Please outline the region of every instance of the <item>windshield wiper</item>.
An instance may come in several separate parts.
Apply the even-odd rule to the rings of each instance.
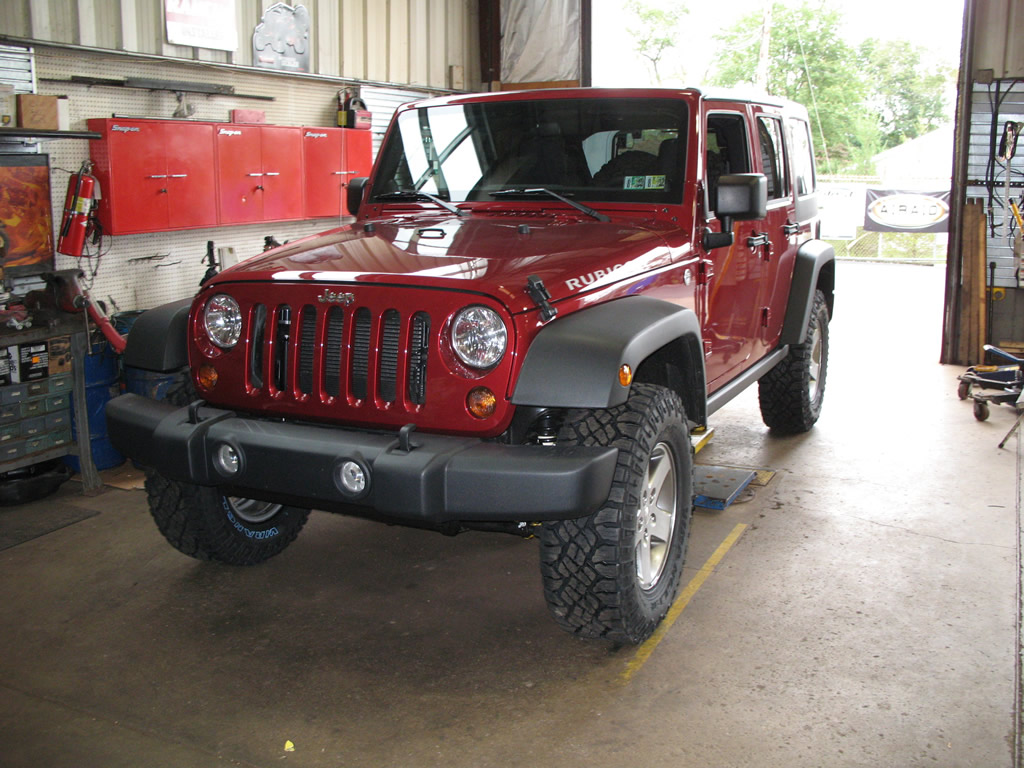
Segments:
[[[609,217],[591,208],[557,193],[549,189],[545,188],[513,189],[512,188],[499,190],[489,193],[493,197],[536,196],[547,196],[561,201],[569,205],[583,213],[603,222],[610,222]]]
[[[447,201],[441,198],[426,192],[411,190],[399,190],[392,192],[382,193],[375,196],[375,199],[382,200],[416,200],[425,199],[430,201],[458,216],[467,216],[469,212],[459,208]]]

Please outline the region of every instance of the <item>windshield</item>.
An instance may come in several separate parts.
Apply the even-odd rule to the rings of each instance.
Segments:
[[[534,200],[539,187],[580,202],[681,203],[687,114],[686,103],[675,99],[592,98],[489,102],[417,108],[401,112],[382,152],[373,200],[383,202],[424,192],[450,202],[479,201],[514,198],[518,192]]]

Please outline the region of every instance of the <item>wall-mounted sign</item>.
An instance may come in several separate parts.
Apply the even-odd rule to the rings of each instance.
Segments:
[[[868,188],[866,197],[864,227],[865,231],[936,233],[948,231],[949,202],[949,191],[929,192],[925,191],[887,190]]]
[[[865,184],[847,183],[835,183],[821,182],[818,187],[819,210],[821,227],[820,238],[828,240],[851,240],[857,237],[858,228],[864,224],[865,194],[866,188]]]
[[[165,15],[167,39],[171,44],[230,51],[237,51],[238,41],[235,12],[236,0],[165,0]]]
[[[308,11],[302,4],[294,7],[283,3],[277,3],[266,10],[260,23],[256,26],[253,36],[253,66],[277,70],[308,73],[310,69],[310,16]]]

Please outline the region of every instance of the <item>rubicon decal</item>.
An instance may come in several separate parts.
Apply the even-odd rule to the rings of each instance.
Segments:
[[[570,290],[580,290],[591,285],[625,266],[624,264],[617,264],[608,269],[599,269],[592,272],[569,279],[565,281],[566,288]]]

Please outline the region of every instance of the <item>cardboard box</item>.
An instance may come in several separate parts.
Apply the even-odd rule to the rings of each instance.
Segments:
[[[266,116],[264,110],[250,109],[232,109],[230,113],[232,123],[256,123],[261,124],[266,123]]]
[[[20,94],[16,95],[18,118],[18,127],[45,130],[57,130],[59,125],[57,97],[34,94]]]

